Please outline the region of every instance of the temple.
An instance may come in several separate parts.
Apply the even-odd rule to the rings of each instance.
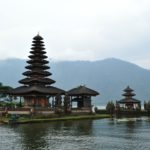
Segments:
[[[136,95],[132,92],[135,90],[131,89],[128,85],[128,87],[124,89],[124,92],[126,92],[122,94],[125,98],[120,100],[116,102],[117,107],[118,107],[122,110],[133,110],[140,109],[141,102],[138,100],[133,98],[133,96],[134,96]]]
[[[52,75],[53,74],[48,71],[50,68],[47,64],[50,62],[45,59],[47,59],[46,52],[44,46],[43,38],[38,34],[38,35],[33,38],[32,46],[31,49],[29,57],[29,59],[27,62],[28,65],[24,68],[28,69],[22,74],[26,77],[18,82],[22,84],[22,86],[16,88],[11,91],[11,94],[15,96],[20,96],[24,101],[24,107],[48,107],[52,104],[49,103],[49,100],[52,96],[53,101],[55,100],[54,97],[57,97],[55,96],[65,94],[65,91],[61,89],[60,89],[50,85],[56,82],[48,77]]]
[[[27,63],[26,67],[26,71],[22,73],[25,77],[18,82],[23,85],[21,86],[20,86],[10,91],[10,95],[14,97],[20,97],[20,108],[15,108],[15,110],[10,109],[6,112],[9,114],[41,114],[48,115],[56,113],[57,114],[81,113],[91,113],[92,111],[91,97],[93,96],[97,96],[99,93],[95,91],[84,86],[80,86],[76,88],[72,89],[67,92],[59,88],[53,86],[51,85],[55,83],[55,81],[49,77],[53,74],[49,71],[50,67],[48,66],[49,62],[47,59],[46,52],[44,46],[43,38],[38,34],[38,35],[33,38],[32,46],[30,51],[30,55],[28,57],[29,59],[25,62]],[[77,106],[78,107],[74,108],[74,102],[76,102]]]
[[[87,86],[79,86],[77,87],[72,89],[68,91],[68,95],[71,97],[71,106],[72,112],[75,111],[80,111],[78,110],[82,111],[91,112],[92,110],[91,98],[92,96],[96,96],[100,94],[96,91],[86,87]],[[74,102],[75,104],[76,102],[76,108],[74,108],[72,107]]]

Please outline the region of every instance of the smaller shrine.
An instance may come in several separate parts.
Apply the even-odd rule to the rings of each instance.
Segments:
[[[96,91],[86,87],[87,86],[79,86],[77,87],[72,89],[68,91],[68,94],[71,98],[71,107],[72,111],[75,110],[77,111],[82,110],[85,112],[85,111],[89,112],[88,111],[90,112],[92,108],[91,99],[92,96],[96,96],[100,94]],[[76,103],[77,107],[76,105],[76,109],[73,105],[73,103]]]
[[[131,89],[128,85],[127,88],[124,89],[124,93],[122,94],[125,98],[122,99],[116,102],[116,107],[119,107],[121,111],[122,110],[138,110],[142,108],[140,108],[141,106],[141,101],[134,98],[133,98],[136,94],[132,92],[135,90]]]

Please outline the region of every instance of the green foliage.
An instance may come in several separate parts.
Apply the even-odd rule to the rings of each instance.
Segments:
[[[97,106],[96,108],[95,106],[94,111],[97,112],[98,110]]]
[[[107,104],[106,109],[108,113],[113,114],[115,110],[115,106],[113,102],[114,101],[109,101]]]
[[[116,110],[119,111],[120,111],[120,106],[118,102],[116,100]]]
[[[15,107],[16,104],[12,102],[10,103],[6,103],[6,105],[4,106],[11,108]]]
[[[13,88],[9,86],[4,86],[0,81],[0,98],[8,97],[9,96],[8,92],[9,94],[9,90],[11,90]],[[11,99],[10,96],[9,98]]]
[[[4,106],[3,102],[0,102],[0,107],[3,107]]]
[[[20,103],[16,103],[16,106],[19,107],[23,107],[22,103],[18,102]]]
[[[138,108],[137,106],[136,110],[139,111],[141,110],[141,104],[138,104]]]
[[[17,123],[30,123],[43,122],[58,121],[66,121],[71,120],[71,121],[87,119],[99,119],[106,118],[110,118],[111,116],[107,114],[103,114],[91,115],[79,115],[75,116],[69,115],[61,117],[55,114],[53,115],[47,116],[43,116],[37,115],[39,116],[33,116],[32,118],[28,117],[21,117],[23,116],[19,117],[19,120],[18,118]]]
[[[144,109],[148,111],[150,111],[150,101],[146,102],[145,100],[144,103]]]
[[[0,107],[14,108],[16,107],[14,106],[20,107],[20,103],[10,102],[0,102]]]

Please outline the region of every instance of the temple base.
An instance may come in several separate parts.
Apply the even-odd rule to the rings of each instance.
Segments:
[[[24,97],[24,107],[49,107],[50,104],[49,103],[48,99],[45,97],[32,97],[28,96],[30,97]]]

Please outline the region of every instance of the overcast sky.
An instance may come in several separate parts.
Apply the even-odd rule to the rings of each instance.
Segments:
[[[143,67],[150,69],[150,0],[0,0],[0,59],[11,58],[27,58],[31,46],[32,38],[39,32],[44,39],[46,48],[49,58],[55,61],[64,60],[99,60],[111,57],[119,58],[125,60],[135,63]]]

